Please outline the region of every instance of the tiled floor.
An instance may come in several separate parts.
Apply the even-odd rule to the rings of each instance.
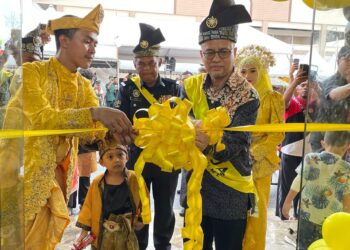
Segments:
[[[296,221],[282,221],[274,216],[274,208],[276,192],[276,186],[272,184],[271,191],[271,197],[268,220],[267,239],[266,250],[293,250],[297,248],[286,242],[285,237],[288,233],[288,227],[296,228]],[[174,210],[176,214],[176,222],[175,231],[172,240],[172,249],[177,250],[182,249],[182,245],[181,230],[183,223],[183,218],[178,215],[180,210],[178,195],[176,195],[176,199],[174,203]],[[56,250],[64,250],[71,249],[73,243],[79,233],[79,229],[74,226],[77,216],[71,216],[72,222],[67,229],[64,235],[61,243],[56,248]],[[152,238],[151,236],[148,249],[154,249],[152,245]],[[152,224],[150,230],[152,233]],[[99,170],[102,171],[101,167]]]

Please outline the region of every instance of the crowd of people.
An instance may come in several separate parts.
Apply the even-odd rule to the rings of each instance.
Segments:
[[[350,164],[347,155],[350,144],[350,131],[318,133],[290,132],[256,132],[224,131],[222,139],[225,148],[220,150],[210,143],[208,134],[202,128],[201,121],[210,109],[225,107],[230,119],[229,127],[251,125],[313,122],[350,123],[350,44],[343,46],[338,53],[338,71],[331,77],[321,82],[312,77],[307,67],[301,67],[296,60],[291,66],[290,83],[283,95],[273,90],[268,71],[275,63],[274,55],[264,47],[253,45],[236,50],[238,24],[252,22],[246,8],[231,1],[214,0],[207,16],[199,27],[200,54],[204,70],[198,74],[185,71],[177,81],[161,76],[159,69],[163,61],[160,53],[161,43],[166,39],[160,30],[148,24],[140,23],[140,38],[133,51],[136,74],[131,74],[120,83],[118,77],[110,76],[107,84],[102,84],[89,69],[95,54],[100,26],[103,20],[103,9],[100,4],[83,18],[69,15],[49,21],[48,25],[41,25],[22,39],[22,49],[13,42],[6,45],[14,57],[23,54],[16,62],[21,68],[14,74],[1,69],[8,55],[0,54],[1,79],[0,103],[4,110],[0,115],[2,129],[51,130],[90,128],[106,128],[107,130],[26,138],[23,142],[19,140],[2,140],[0,146],[2,203],[11,200],[11,206],[1,206],[1,223],[13,233],[1,243],[5,250],[24,244],[26,249],[54,249],[70,221],[67,206],[73,208],[78,197],[80,211],[76,225],[82,230],[73,246],[77,249],[84,244],[92,243],[92,249],[144,250],[148,248],[149,226],[142,221],[142,206],[139,192],[140,184],[134,171],[135,164],[142,150],[133,143],[138,133],[133,127],[133,117],[148,117],[144,110],[156,103],[161,104],[173,97],[191,100],[193,106],[190,114],[195,130],[195,145],[208,160],[201,185],[203,249],[232,250],[264,250],[272,173],[280,169],[275,213],[283,220],[295,218],[300,220],[299,249],[306,249],[314,241],[321,238],[321,225],[328,215],[341,211],[350,212]],[[170,249],[175,226],[174,201],[180,171],[163,172],[156,164],[146,163],[142,174],[147,195],[154,197],[153,247],[158,250]],[[186,187],[192,171],[182,171],[180,196],[185,218],[187,206]],[[43,47],[50,39],[50,35],[55,35],[57,54],[47,60],[42,60]],[[107,169],[90,183],[91,173],[96,170],[97,161]],[[20,188],[24,189],[22,202],[11,199],[11,194]],[[22,142],[24,149],[24,159],[13,158]],[[23,178],[19,178],[20,168],[24,165]],[[293,203],[293,215],[289,212]],[[19,114],[24,120],[17,120]]]

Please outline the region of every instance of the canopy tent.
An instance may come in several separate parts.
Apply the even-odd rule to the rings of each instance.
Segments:
[[[105,38],[102,30],[101,33],[100,40],[108,40],[107,36],[110,36],[111,31],[107,26],[114,24],[115,27],[113,32],[115,32],[117,38],[116,42],[119,49],[119,55],[120,59],[132,59],[132,50],[139,41],[139,31],[138,22],[145,22],[161,29],[166,39],[166,41],[162,43],[161,55],[174,57],[181,62],[186,62],[199,63],[200,59],[199,54],[200,47],[198,44],[198,40],[199,22],[180,20],[163,20],[147,18],[113,17],[108,17],[107,25],[102,28],[109,30]],[[238,41],[237,46],[238,48],[253,44],[258,44],[266,47],[275,54],[292,54],[292,47],[286,43],[283,42],[253,28],[246,24],[239,26],[238,33]],[[115,25],[119,23],[123,25]]]
[[[188,70],[193,72],[197,71],[201,62],[199,50],[198,39],[199,22],[190,22],[182,20],[160,20],[148,18],[112,17],[107,17],[106,24],[114,23],[115,42],[118,47],[118,55],[121,62],[121,68],[132,70],[134,64],[126,62],[132,59],[133,54],[132,51],[139,40],[139,22],[145,22],[161,29],[167,41],[162,43],[161,54],[163,56],[175,57],[177,61],[176,71],[180,72]],[[270,69],[271,74],[276,75],[287,75],[289,71],[289,57],[292,52],[292,47],[286,43],[272,37],[253,28],[246,24],[242,24],[238,30],[238,40],[237,47],[240,48],[252,44],[258,44],[266,47],[274,53],[276,58],[276,66]],[[107,40],[111,32],[107,26],[102,27],[100,38],[101,41]],[[103,28],[109,30],[109,32],[104,32]],[[111,50],[110,55],[113,54]]]
[[[139,21],[150,24],[161,29],[166,39],[162,44],[161,55],[175,58],[178,66],[182,65],[180,70],[188,68],[192,70],[199,67],[201,61],[200,57],[198,41],[199,22],[196,22],[194,17],[159,16],[153,17],[146,15],[136,15],[135,17],[106,15],[100,29],[99,42],[95,56],[96,60],[101,60],[110,61],[119,59],[125,62],[119,66],[133,69],[132,63],[125,61],[132,60],[133,55],[132,51],[139,40]],[[288,57],[292,52],[292,47],[288,44],[272,37],[246,24],[239,26],[237,48],[252,44],[258,44],[266,47],[277,56],[277,70],[272,69],[273,74],[288,74],[289,62]],[[34,18],[27,18],[23,28],[24,34],[32,29],[40,22],[45,22],[50,18],[56,18],[68,13],[60,13],[55,11],[51,6],[46,12],[35,4],[30,7],[28,3],[24,9],[23,17],[30,16]],[[45,53],[47,56],[54,55],[56,50],[54,39],[49,44],[45,46]]]

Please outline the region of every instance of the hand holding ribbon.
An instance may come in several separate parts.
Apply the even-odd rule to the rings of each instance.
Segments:
[[[150,106],[147,118],[138,118],[134,117],[134,128],[138,130],[139,134],[135,140],[135,145],[143,149],[134,167],[140,187],[140,194],[142,205],[142,217],[144,223],[149,223],[151,219],[151,215],[149,205],[149,200],[146,194],[142,172],[146,162],[150,162],[160,167],[163,171],[170,172],[182,168],[193,171],[187,186],[187,199],[188,209],[186,209],[185,226],[182,231],[183,238],[189,239],[184,245],[184,249],[202,249],[203,243],[203,233],[200,226],[202,217],[202,200],[200,194],[201,183],[204,171],[207,165],[207,159],[195,145],[195,128],[191,120],[188,115],[193,105],[186,99],[172,98],[161,104],[155,103]],[[218,109],[209,111],[207,116],[202,122],[201,129],[205,129],[209,137],[210,144],[217,144],[217,149],[224,149],[224,145],[220,144],[223,133],[222,129],[229,124],[229,118],[227,112],[223,107]]]

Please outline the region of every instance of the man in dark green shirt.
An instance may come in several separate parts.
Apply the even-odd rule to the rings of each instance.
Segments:
[[[107,107],[113,107],[116,99],[116,90],[114,78],[115,77],[111,76],[109,77],[109,81],[106,85],[106,103]]]

